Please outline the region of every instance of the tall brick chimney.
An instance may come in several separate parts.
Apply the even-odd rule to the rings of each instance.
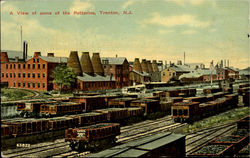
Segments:
[[[95,73],[99,75],[104,76],[104,71],[101,61],[99,53],[93,53],[92,59],[92,63],[93,67]]]
[[[83,72],[88,74],[89,75],[94,76],[94,71],[92,63],[90,59],[89,52],[83,52],[81,58],[80,62],[81,66]]]
[[[75,73],[79,76],[82,76],[82,70],[78,55],[78,52],[76,51],[71,51],[70,54],[69,59],[67,63],[67,66],[72,68]],[[48,54],[49,56],[49,53]]]
[[[142,68],[140,63],[139,58],[135,58],[134,65],[133,66],[133,70],[138,71],[136,72],[142,73]]]
[[[9,61],[8,57],[7,52],[1,52],[0,57],[1,59],[1,63],[8,62],[9,62]]]

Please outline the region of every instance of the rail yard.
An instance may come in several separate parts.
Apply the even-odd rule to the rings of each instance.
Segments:
[[[91,93],[77,93],[72,97],[60,99],[52,99],[28,101],[17,101],[15,103],[20,114],[18,118],[5,119],[1,118],[1,140],[2,156],[7,157],[132,157],[158,157],[163,156],[182,157],[231,156],[246,156],[246,152],[249,148],[249,115],[237,121],[233,121],[198,130],[194,132],[183,132],[182,128],[197,121],[234,109],[246,107],[249,112],[249,83],[242,83],[235,85],[233,89],[229,88],[225,89],[217,87],[203,87],[201,91],[199,86],[195,87],[173,87],[169,89],[165,89],[162,87],[148,90],[151,92],[139,96],[133,95]]]

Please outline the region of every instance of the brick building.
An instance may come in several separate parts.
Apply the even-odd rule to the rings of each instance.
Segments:
[[[235,79],[239,79],[239,70],[235,68],[231,67],[226,67],[226,68],[228,71],[228,77],[231,78]]]
[[[198,69],[196,70],[195,70],[189,73],[186,73],[180,76],[179,79],[183,82],[193,83],[198,82],[210,82],[211,80],[211,76],[213,81],[217,80],[217,75],[215,70],[213,71],[212,71],[208,69]]]
[[[121,88],[125,86],[129,86],[129,64],[126,58],[124,57],[102,57],[101,60],[103,65],[104,71],[105,74],[110,76],[114,78],[115,78],[116,82],[116,88]]]
[[[132,67],[131,65],[130,68],[129,77],[130,85],[138,84],[142,84],[148,82],[152,81],[151,80],[151,78],[150,73],[147,73],[142,66],[139,60],[139,58],[135,58],[135,60]]]
[[[17,55],[10,52],[1,52],[1,83],[7,83],[9,88],[10,87],[28,89],[42,91],[47,91],[52,90],[54,86],[52,82],[53,78],[51,77],[53,69],[58,65],[61,64],[66,64],[67,60],[67,58],[61,57],[54,57],[54,53],[48,53],[48,56],[41,56],[41,52],[35,52],[33,57],[28,57],[24,55],[23,54],[24,59],[20,59],[20,55],[21,57],[22,55],[21,51],[18,56],[14,56],[15,60],[13,60],[13,55],[15,55]]]
[[[161,76],[161,81],[164,82],[169,82],[172,78],[177,79],[179,79],[180,76],[186,73],[188,73],[192,71],[193,70],[188,67],[183,65],[173,65],[169,67],[163,70],[162,69]]]

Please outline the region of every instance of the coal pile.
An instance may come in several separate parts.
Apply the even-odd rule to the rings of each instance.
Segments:
[[[242,137],[228,136],[224,136],[219,138],[215,141],[218,142],[236,142],[240,140],[241,138]]]
[[[231,134],[231,135],[243,137],[248,135],[249,133],[247,129],[239,129],[235,131]]]
[[[227,148],[229,146],[225,145],[207,145],[205,146],[199,150],[193,153],[194,154],[217,154],[221,152]]]

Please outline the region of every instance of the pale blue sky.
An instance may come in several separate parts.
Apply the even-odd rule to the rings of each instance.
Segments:
[[[186,62],[203,62],[207,66],[212,59],[216,62],[222,59],[230,59],[230,65],[235,67],[244,68],[249,66],[249,39],[247,38],[249,21],[249,4],[248,0],[133,0],[95,0],[91,1],[83,0],[68,1],[62,0],[43,1],[35,0],[23,0],[21,1],[6,1],[1,4],[1,45],[2,49],[13,50],[21,50],[20,33],[20,24],[23,28],[23,39],[29,42],[29,55],[33,55],[33,51],[41,51],[43,56],[50,52],[54,52],[56,56],[69,56],[69,51],[74,50],[80,52],[84,51],[95,52],[100,52],[102,57],[109,56],[124,56],[133,61],[135,57],[175,62],[179,59],[183,60],[183,52],[186,51]],[[93,11],[97,15],[62,15],[63,10],[72,13],[75,11]],[[118,11],[121,15],[100,15],[99,11]],[[29,12],[29,15],[17,15],[17,11],[22,11]],[[39,15],[40,12],[52,12],[53,15]],[[122,15],[124,10],[133,12],[131,15]],[[60,15],[54,15],[56,11],[60,11]],[[36,11],[37,15],[32,15],[32,11]],[[9,15],[12,10],[13,15]]]

